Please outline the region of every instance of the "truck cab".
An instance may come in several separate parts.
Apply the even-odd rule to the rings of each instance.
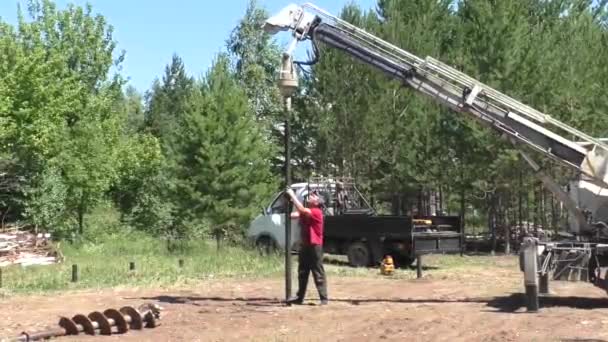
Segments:
[[[261,214],[257,215],[250,224],[247,231],[247,238],[257,247],[262,248],[268,251],[276,249],[285,250],[285,213],[287,209],[287,199],[284,191],[280,191],[273,196],[269,204],[263,208]],[[298,250],[300,234],[299,219],[292,219],[292,235],[291,239],[292,243],[291,250]],[[307,193],[307,183],[298,183],[290,186],[300,201],[303,201]]]
[[[371,215],[374,211],[369,204],[354,185],[354,182],[348,180],[340,182],[330,179],[318,178],[307,182],[298,183],[292,184],[291,188],[294,192],[299,200],[304,204],[307,197],[310,192],[316,192],[323,197],[325,204],[323,209],[325,217],[329,216],[333,216],[346,210],[351,213],[366,213]],[[263,208],[261,214],[254,218],[248,227],[247,234],[248,239],[256,246],[267,250],[276,249],[285,250],[285,214],[287,201],[283,190],[273,195],[269,204]],[[300,227],[298,219],[292,219],[291,224],[292,238],[291,236],[292,246],[291,247],[292,251],[297,251],[300,241]],[[343,189],[344,193],[348,194],[348,199],[349,205],[348,209],[343,210],[337,207],[335,199],[339,189]]]

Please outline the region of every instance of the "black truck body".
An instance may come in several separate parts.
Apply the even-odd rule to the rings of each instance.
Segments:
[[[459,216],[428,216],[424,217],[396,216],[368,214],[347,214],[325,216],[324,236],[325,252],[330,254],[347,255],[349,262],[352,266],[368,266],[380,263],[386,255],[391,255],[398,264],[410,264],[419,254],[448,253],[461,253],[464,245],[462,221]]]

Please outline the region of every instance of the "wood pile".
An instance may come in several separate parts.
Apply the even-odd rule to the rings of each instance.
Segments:
[[[23,266],[38,265],[47,265],[59,262],[61,258],[55,249],[50,238],[50,234],[46,234],[40,233],[36,234],[24,231],[14,230],[8,231],[0,232],[0,267],[19,264]]]

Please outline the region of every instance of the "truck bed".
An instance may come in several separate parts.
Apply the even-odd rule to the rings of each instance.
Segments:
[[[368,243],[372,251],[384,250],[392,248],[399,248],[406,255],[412,258],[419,254],[442,253],[460,253],[464,244],[460,216],[431,216],[423,217],[353,214],[347,214],[336,216],[325,216],[325,231],[324,235],[327,240],[344,245],[351,241],[360,240]],[[374,255],[374,260],[382,256]]]
[[[411,227],[411,221],[409,217],[399,216],[375,216],[356,214],[347,214],[336,216],[326,216],[324,228],[326,236],[344,238],[381,236],[400,239],[405,238],[410,236],[412,232]]]

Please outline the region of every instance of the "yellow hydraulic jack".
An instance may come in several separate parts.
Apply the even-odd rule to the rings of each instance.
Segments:
[[[388,255],[383,259],[383,260],[381,264],[381,274],[386,275],[392,275],[394,271],[394,264],[392,256]]]

